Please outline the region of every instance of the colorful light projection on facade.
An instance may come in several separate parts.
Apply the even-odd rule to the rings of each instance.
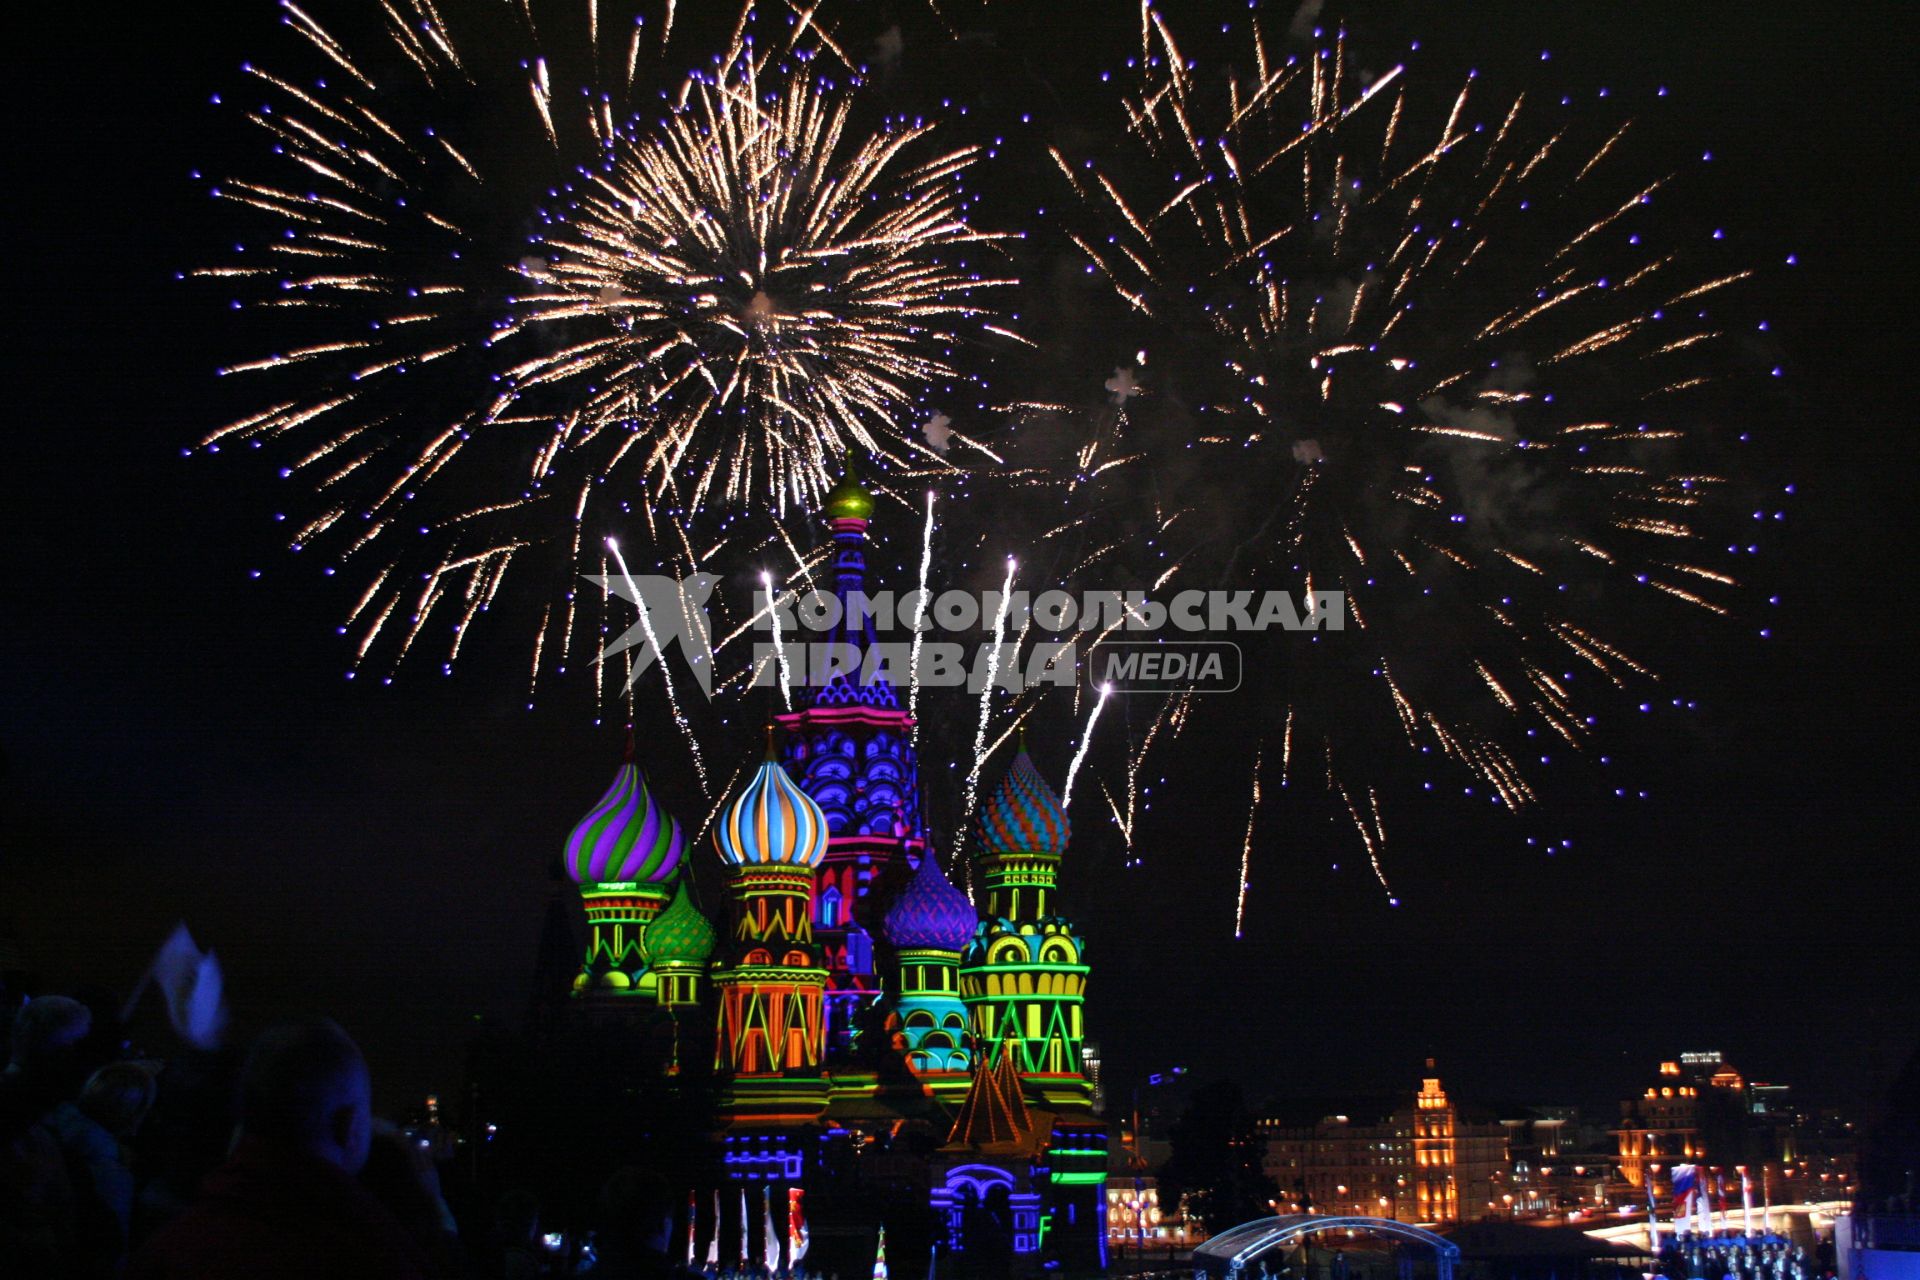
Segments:
[[[822,1063],[823,996],[827,971],[819,964],[812,931],[813,873],[826,853],[827,829],[823,812],[773,759],[766,760],[724,812],[715,830],[715,848],[729,868],[732,915],[728,962],[714,971],[720,997],[716,1067],[737,1077],[782,1077],[792,1073],[818,1073]],[[801,1093],[825,1095],[824,1082]]]
[[[1086,1106],[1089,1088],[1081,1072],[1084,992],[1088,968],[1083,962],[1084,944],[1071,921],[1056,911],[1055,896],[1059,863],[1068,841],[1069,825],[1061,801],[1023,748],[1004,778],[985,803],[976,825],[976,855],[988,891],[985,914],[961,958],[960,985],[977,1041],[1019,1054],[1018,1071],[1050,1102]]]
[[[632,758],[632,746],[608,790],[571,832],[562,855],[567,873],[580,887],[589,926],[589,941],[575,991],[608,996],[655,995],[655,982],[646,962],[643,943],[648,926],[667,905],[680,870],[684,842],[679,825],[658,802]]]

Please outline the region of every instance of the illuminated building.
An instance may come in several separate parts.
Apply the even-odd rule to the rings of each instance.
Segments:
[[[1356,1213],[1418,1223],[1469,1221],[1517,1213],[1507,1126],[1492,1115],[1455,1103],[1435,1076],[1427,1076],[1411,1100],[1382,1099],[1358,1113],[1272,1116],[1258,1122],[1267,1148],[1262,1169],[1280,1188],[1283,1212]]]
[[[769,729],[767,757],[720,806],[711,847],[725,873],[723,928],[696,907],[679,831],[628,755],[612,786],[569,838],[565,863],[586,907],[590,935],[571,1005],[608,1027],[611,1008],[646,1033],[659,1073],[645,1089],[678,1088],[710,1109],[715,1146],[728,1183],[804,1193],[815,1245],[808,1268],[856,1274],[872,1262],[827,1254],[856,1233],[834,1230],[833,1209],[879,1213],[892,1251],[904,1259],[916,1224],[941,1221],[949,1249],[964,1249],[983,1211],[1000,1217],[1017,1254],[1082,1272],[1106,1263],[1108,1131],[1091,1109],[1099,1062],[1084,1042],[1085,940],[1057,901],[1057,875],[1071,835],[1063,803],[1023,745],[983,800],[963,855],[985,889],[978,911],[954,885],[924,830],[911,720],[885,678],[862,679],[861,652],[874,641],[872,625],[851,602],[863,591],[870,495],[844,481],[824,504],[842,620],[831,642],[851,648],[855,661]],[[731,1185],[694,1224],[698,1239],[725,1238],[723,1257],[760,1256],[769,1233],[742,1217]]]
[[[1720,1069],[1719,1055],[1688,1054],[1687,1059],[1711,1059],[1711,1063],[1689,1061],[1684,1071],[1681,1061],[1661,1062],[1656,1078],[1646,1085],[1640,1098],[1624,1100],[1621,1105],[1621,1125],[1618,1131],[1620,1177],[1633,1188],[1642,1188],[1664,1162],[1695,1162],[1705,1157],[1706,1143],[1702,1129],[1709,1119],[1708,1112],[1726,1110],[1730,1100],[1701,1091],[1714,1089],[1713,1076],[1700,1070],[1705,1064]],[[1723,1089],[1737,1088],[1740,1083],[1737,1073],[1722,1070]]]
[[[1694,1163],[1704,1170],[1707,1191],[1715,1204],[1740,1203],[1739,1172],[1746,1169],[1756,1203],[1819,1201],[1843,1196],[1854,1180],[1852,1128],[1830,1117],[1804,1116],[1793,1106],[1788,1088],[1778,1084],[1750,1082],[1717,1051],[1682,1053],[1676,1060],[1664,1061],[1636,1096],[1622,1100],[1616,1136],[1622,1198],[1644,1202],[1649,1185],[1663,1207],[1671,1196],[1670,1169],[1674,1163]]]
[[[1189,1248],[1205,1239],[1204,1231],[1187,1216],[1184,1204],[1162,1204],[1157,1178],[1151,1176],[1118,1174],[1110,1179],[1106,1190],[1110,1246],[1117,1256],[1131,1251],[1136,1258],[1149,1257],[1157,1250],[1180,1250]]]
[[[825,1101],[823,1008],[827,976],[812,933],[814,876],[828,843],[824,813],[770,757],[730,804],[716,828],[715,847],[730,868],[728,888],[733,922],[726,961],[715,967],[713,977],[719,1000],[715,1068],[727,1083],[722,1105],[730,1116],[814,1117]]]
[[[960,970],[961,992],[970,1012],[976,1040],[996,1053],[1015,1052],[1020,1078],[1049,1102],[1091,1109],[1091,1091],[1082,1070],[1083,996],[1088,968],[1081,961],[1084,943],[1054,903],[1058,866],[1071,832],[1065,810],[1022,746],[1001,785],[987,798],[978,820],[979,860],[986,886],[987,910],[964,954]]]
[[[916,759],[911,747],[912,723],[884,674],[862,682],[858,659],[875,640],[871,615],[849,605],[865,591],[865,542],[874,499],[855,483],[843,482],[827,496],[823,513],[834,544],[834,589],[842,608],[826,642],[854,655],[853,675],[835,675],[803,709],[776,718],[785,736],[781,755],[788,772],[824,813],[831,835],[815,881],[815,929],[828,975],[825,1034],[830,1058],[850,1054],[858,1026],[882,993],[874,941],[883,930],[875,908],[897,882],[888,882],[888,873],[909,870],[924,847]]]
[[[1106,1097],[1102,1066],[1102,1059],[1099,1047],[1094,1041],[1084,1041],[1081,1048],[1082,1073],[1088,1083],[1092,1110],[1097,1114],[1106,1114]]]
[[[904,888],[885,917],[886,934],[897,950],[899,981],[893,1008],[912,1070],[940,1097],[965,1092],[971,1059],[968,1011],[959,994],[959,958],[975,928],[975,912],[965,896],[950,883],[935,857],[924,856],[913,878]]]
[[[717,939],[711,924],[693,904],[685,883],[681,884],[668,907],[652,921],[644,936],[643,957],[656,978],[656,999],[662,1008],[671,1010],[700,1005],[704,980]]]

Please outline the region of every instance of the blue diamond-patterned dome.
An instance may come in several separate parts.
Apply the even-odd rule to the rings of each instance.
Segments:
[[[887,934],[897,948],[960,952],[974,931],[978,918],[970,901],[948,880],[932,850],[926,850],[913,879],[902,890],[884,919]]]

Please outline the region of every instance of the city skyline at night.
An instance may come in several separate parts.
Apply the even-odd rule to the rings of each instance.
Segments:
[[[663,498],[660,467],[620,473],[636,402],[573,387],[623,375],[542,363],[600,322],[628,343],[677,342],[662,316],[621,314],[683,260],[620,267],[620,206],[537,190],[510,212],[473,197],[462,245],[544,240],[498,266],[500,297],[435,315],[463,352],[392,389],[375,377],[345,437],[394,443],[402,472],[453,422],[525,413],[553,443],[503,445],[430,516],[356,493],[383,526],[368,555],[298,535],[334,505],[301,468],[312,441],[202,448],[222,424],[337,394],[319,374],[280,400],[218,373],[260,343],[333,342],[328,319],[226,308],[230,280],[192,274],[262,260],[262,231],[208,189],[268,172],[251,73],[313,54],[270,3],[202,13],[34,14],[44,32],[11,88],[18,127],[0,739],[0,932],[10,967],[57,988],[123,992],[179,921],[222,959],[236,1027],[324,1011],[362,1040],[383,1103],[458,1092],[474,1042],[528,1024],[550,905],[577,881],[598,952],[586,984],[659,981],[628,934],[663,920],[737,944],[713,834],[762,761],[770,719],[788,745],[820,730],[815,692],[742,677],[763,593],[841,575],[967,591],[1154,588],[1191,532],[1190,587],[1304,592],[1320,563],[1348,573],[1362,626],[1249,641],[1242,690],[1199,695],[1182,738],[1158,693],[914,687],[868,715],[921,763],[876,843],[936,849],[950,888],[983,911],[999,873],[967,861],[1016,751],[1072,815],[1056,886],[1092,976],[1043,1014],[1069,1030],[1024,1037],[1030,1073],[1081,1078],[1080,1039],[1098,1041],[1107,1117],[1171,1066],[1266,1101],[1408,1095],[1428,1060],[1452,1097],[1571,1107],[1606,1126],[1654,1066],[1704,1048],[1863,1124],[1886,1103],[1920,1024],[1913,914],[1909,479],[1917,460],[1905,404],[1908,101],[1893,5],[1830,16],[1793,5],[1453,6],[1403,1],[1354,14],[1340,121],[1411,85],[1406,117],[1444,126],[1461,83],[1500,106],[1546,82],[1636,122],[1633,140],[1702,172],[1654,198],[1661,231],[1702,254],[1682,293],[1754,264],[1726,327],[1734,361],[1758,373],[1680,424],[1733,459],[1710,541],[1652,567],[1645,502],[1693,512],[1693,461],[1630,438],[1696,351],[1635,330],[1634,359],[1570,342],[1401,402],[1397,366],[1295,380],[1205,359],[1224,338],[1177,308],[1189,266],[1246,249],[1234,236],[1134,238],[1120,208],[1197,162],[1129,136],[1118,74],[1144,47],[1139,7],[1071,5],[848,8],[837,37],[870,73],[818,93],[855,102],[849,158],[827,147],[781,199],[867,164],[877,199],[938,203],[944,230],[884,220],[693,334],[667,433],[706,476]],[[749,458],[734,435],[703,436],[741,351],[776,352],[802,278],[856,347],[876,308],[928,305],[927,329],[885,330],[886,361],[811,384],[805,410],[862,424]],[[712,699],[678,652],[634,682],[599,650],[638,620],[608,579],[685,570],[711,546],[718,576]],[[671,183],[666,97],[735,46],[732,11],[693,13],[627,79],[652,113],[599,139],[619,184]],[[959,1071],[988,976],[933,959],[905,995],[922,1067]],[[675,862],[620,874],[566,837],[599,798],[675,815]],[[1525,452],[1565,424],[1534,393],[1630,401],[1598,478]],[[850,920],[816,915],[820,1007],[799,1020],[826,1048],[898,977],[832,968]],[[1302,507],[1300,539],[1240,553],[1285,495],[1365,456],[1345,507]],[[1165,4],[1197,67],[1249,60],[1241,12]],[[474,65],[509,67],[531,146],[562,148],[575,103],[541,100],[488,35]],[[1334,420],[1364,399],[1369,422],[1426,417],[1436,441],[1378,454]],[[1313,58],[1316,5],[1255,5],[1277,52]],[[1232,339],[1293,353],[1298,313],[1274,301]],[[1312,402],[1329,420],[1279,445],[1243,422]],[[521,559],[472,568],[465,531],[495,518]],[[687,202],[750,188],[754,139]],[[777,402],[798,365],[768,356],[739,392]],[[667,978],[689,1005],[724,998],[693,959]],[[1644,323],[1611,295],[1620,273],[1594,286],[1594,325]],[[1366,338],[1451,353],[1442,323]],[[1619,664],[1590,621],[1619,622],[1647,670]],[[400,229],[402,253],[441,260],[445,230]],[[1529,267],[1559,251],[1532,240],[1516,204],[1506,230]],[[1445,450],[1516,443],[1518,461],[1469,465]],[[1360,287],[1345,297],[1356,327],[1389,325]],[[604,448],[607,484],[556,477]],[[447,573],[413,653],[408,612]],[[1471,299],[1477,331],[1526,311]],[[809,759],[787,753],[783,776],[817,793]],[[454,94],[448,132],[491,117]],[[631,736],[638,782],[607,792]],[[1300,260],[1346,280],[1348,249]],[[940,145],[980,149],[948,182]],[[1253,190],[1247,219],[1296,217]],[[1606,128],[1554,188],[1574,190]],[[1606,253],[1641,266],[1625,225]],[[951,292],[1005,274],[991,300]],[[1218,106],[1195,70],[1195,119]],[[1446,198],[1499,201],[1487,180]]]

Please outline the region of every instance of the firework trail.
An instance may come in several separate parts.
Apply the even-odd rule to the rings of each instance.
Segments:
[[[921,628],[925,620],[928,603],[928,583],[932,557],[935,493],[929,488],[925,502],[925,516],[910,648],[909,669],[909,717],[912,723],[910,744],[917,749],[919,742],[918,706],[920,689],[919,673],[923,636]]]
[[[1012,587],[1016,566],[1015,558],[1008,556],[1006,562],[1005,578],[996,605],[988,670],[982,684],[977,724],[973,745],[973,760],[966,778],[962,810],[962,824],[971,821],[977,798],[978,781],[988,755],[987,736],[991,714],[992,697],[997,687],[999,668],[1012,596]]]
[[[710,794],[709,782],[697,735],[693,730],[679,702],[666,657],[654,629],[649,609],[633,580],[616,540],[608,537],[606,545],[614,560],[634,607],[648,647],[661,674],[662,684],[673,720],[687,743],[703,793]],[[626,687],[631,687],[633,680],[632,668],[630,664]]]
[[[1268,685],[1260,724],[1285,727],[1285,768],[1323,774],[1386,890],[1376,780],[1409,751],[1465,768],[1472,791],[1515,811],[1534,801],[1541,768],[1587,747],[1606,696],[1657,676],[1639,641],[1667,624],[1656,604],[1727,617],[1741,586],[1733,566],[1714,563],[1733,490],[1720,454],[1744,435],[1746,405],[1716,390],[1748,371],[1729,298],[1753,273],[1666,232],[1652,214],[1678,170],[1650,169],[1628,120],[1556,93],[1492,98],[1470,74],[1439,89],[1408,62],[1362,77],[1342,31],[1291,57],[1250,18],[1234,22],[1236,50],[1213,61],[1182,48],[1164,16],[1143,6],[1136,81],[1123,98],[1128,147],[1054,158],[1077,200],[1070,240],[1118,305],[1114,337],[1179,374],[1156,382],[1142,353],[1106,383],[1110,402],[1058,448],[1069,516],[1046,534],[1078,538],[1092,566],[1128,562],[1156,587],[1286,587],[1315,612],[1344,596],[1344,632],[1280,632],[1257,641]],[[1030,405],[1029,417],[1062,419],[1057,406]]]
[[[1111,684],[1102,683],[1099,696],[1090,712],[1077,749],[1071,760],[1062,794],[1062,808],[1066,807],[1070,802],[1075,781],[1083,764],[1092,740],[1094,728],[1112,690]]]
[[[281,9],[313,66],[297,74],[247,65],[248,121],[272,147],[260,169],[210,184],[213,196],[241,211],[248,227],[229,261],[196,271],[286,344],[226,366],[257,406],[209,435],[202,447],[274,445],[308,506],[288,542],[369,583],[343,629],[354,637],[352,665],[402,661],[421,642],[448,635],[447,664],[489,608],[529,619],[532,686],[565,668],[605,623],[604,602],[577,589],[606,536],[622,536],[639,569],[685,572],[783,540],[780,512],[823,491],[829,466],[850,450],[942,471],[946,461],[900,426],[928,381],[967,382],[955,356],[1007,329],[989,301],[1004,277],[979,265],[998,251],[966,221],[960,185],[979,149],[944,145],[933,123],[867,122],[857,75],[811,6],[767,4],[778,37],[756,45],[753,7],[742,8],[721,53],[684,78],[661,72],[675,32],[672,4],[391,0],[378,29],[348,37],[289,0]]]
[[[1234,938],[1243,937],[1247,893],[1250,888],[1250,869],[1254,831],[1261,800],[1260,770],[1262,755],[1260,750],[1256,748],[1252,771],[1251,797],[1239,866],[1234,919]]]
[[[761,579],[767,602],[767,614],[770,624],[782,698],[786,709],[792,711],[791,679],[771,572],[762,571]]]

